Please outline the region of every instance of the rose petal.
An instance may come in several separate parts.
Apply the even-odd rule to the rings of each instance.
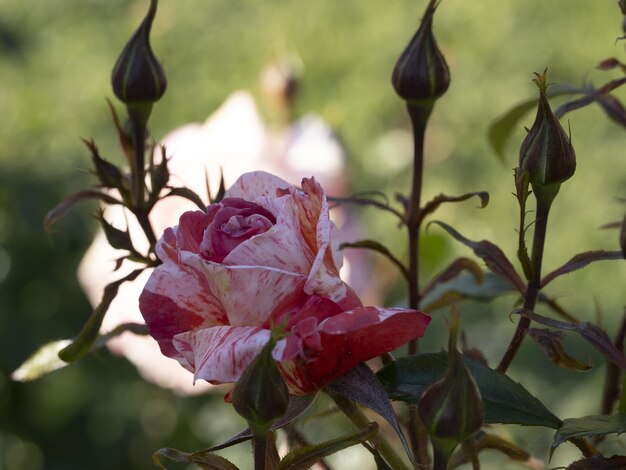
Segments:
[[[294,273],[271,268],[256,266],[227,266],[202,260],[199,256],[188,253],[182,253],[181,260],[186,263],[203,270],[209,290],[214,293],[228,315],[228,323],[233,326],[248,326],[253,325],[260,326],[274,313],[280,310],[284,311],[285,305],[300,305],[305,302],[306,298],[303,288],[305,280],[304,276]]]
[[[139,299],[139,307],[152,336],[158,341],[162,353],[170,357],[176,357],[177,353],[172,344],[172,337],[179,333],[201,327],[223,324],[227,323],[227,318],[218,301],[213,297],[203,274],[190,267],[180,265],[167,261],[154,270],[145,287]]]
[[[291,185],[284,180],[267,172],[259,171],[244,174],[238,178],[236,182],[230,187],[226,193],[225,197],[236,197],[255,202],[257,198],[265,197],[276,198],[278,189],[291,187]]]
[[[298,215],[298,207],[294,200],[288,197],[283,199],[282,207],[277,217],[276,224],[269,230],[253,237],[236,247],[224,258],[223,263],[229,265],[265,266],[303,275],[309,275],[314,256],[302,238]]]
[[[260,352],[270,338],[270,331],[256,327],[241,327],[217,326],[215,327],[202,329],[177,335],[174,339],[174,345],[181,353],[193,361],[191,365],[195,368],[194,380],[203,379],[215,384],[222,383],[236,382],[246,368]],[[189,356],[189,351],[193,351],[193,357]]]
[[[201,211],[189,211],[184,213],[179,220],[179,224],[176,229],[177,245],[179,250],[191,251],[197,254],[200,250],[200,245],[203,239],[203,235],[206,228],[211,222],[220,208],[215,205],[208,206],[208,214]]]
[[[292,393],[305,394],[321,388],[350,370],[356,365],[384,353],[396,349],[411,340],[422,336],[430,320],[429,316],[419,311],[404,309],[387,309],[376,307],[361,307],[350,311],[341,313],[322,321],[318,327],[321,338],[322,349],[317,357],[311,361],[294,361],[295,367],[286,362],[282,363],[286,381]]]

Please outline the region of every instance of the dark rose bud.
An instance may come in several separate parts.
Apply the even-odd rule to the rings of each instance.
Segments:
[[[438,47],[432,31],[433,17],[438,4],[437,0],[430,0],[419,28],[398,60],[392,73],[392,83],[398,95],[405,100],[410,102],[414,101],[435,100],[445,93],[450,83],[450,74],[446,61]]]
[[[542,75],[536,74],[533,80],[539,88],[539,98],[536,118],[534,123],[520,147],[519,165],[522,170],[528,173],[529,180],[537,197],[542,193],[547,193],[553,198],[559,190],[560,184],[568,179],[574,174],[576,167],[576,161],[575,152],[570,138],[562,127],[558,119],[551,110],[546,94],[547,85],[546,70]]]
[[[477,384],[467,368],[456,346],[459,326],[458,314],[453,310],[449,334],[449,362],[448,369],[443,377],[433,383],[424,391],[418,406],[419,414],[431,437],[435,451],[444,454],[448,454],[461,442],[479,430],[483,422],[483,402]]]
[[[157,6],[157,0],[151,0],[150,7],[143,21],[126,45],[116,63],[112,73],[112,84],[115,95],[123,102],[127,104],[153,103],[159,100],[165,92],[167,84],[166,77],[163,69],[152,51],[149,40],[149,35],[156,12]]]
[[[235,386],[232,396],[232,402],[236,411],[248,421],[251,429],[255,434],[267,432],[274,421],[285,414],[289,400],[289,395],[286,385],[272,356],[272,351],[276,343],[272,338],[261,352],[247,368],[244,372]]]

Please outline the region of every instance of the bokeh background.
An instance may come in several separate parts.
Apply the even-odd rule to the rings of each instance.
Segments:
[[[86,206],[74,211],[53,234],[43,233],[42,218],[62,197],[90,183],[88,153],[78,138],[94,138],[106,157],[122,163],[104,97],[113,98],[108,79],[115,59],[147,8],[147,0],[1,0],[0,5],[0,470],[152,468],[151,452],[166,445],[192,451],[216,443],[239,430],[241,423],[219,393],[186,399],[143,381],[126,360],[103,351],[32,383],[14,383],[9,376],[40,344],[77,333],[91,309],[76,280],[76,268],[97,227]],[[334,128],[347,150],[349,166],[346,171],[354,190],[376,189],[391,194],[408,191],[411,142],[403,106],[393,93],[389,79],[393,64],[414,31],[426,2],[422,0],[319,0],[312,2],[301,0],[162,0],[154,27],[152,44],[168,75],[169,89],[152,114],[152,133],[157,139],[181,124],[204,121],[234,89],[247,89],[259,96],[258,75],[264,64],[288,54],[298,54],[305,68],[296,114],[317,111]],[[504,162],[497,160],[486,139],[489,123],[519,101],[535,94],[531,73],[548,67],[550,80],[559,83],[600,83],[618,75],[593,69],[600,60],[614,56],[624,59],[624,44],[618,41],[622,19],[615,0],[483,0],[479,2],[444,0],[435,18],[436,35],[453,73],[451,89],[437,104],[427,138],[425,198],[487,189],[493,198],[486,209],[478,210],[474,202],[446,206],[436,215],[473,239],[487,238],[498,243],[514,259],[517,214],[511,178],[524,128],[515,131]],[[595,105],[568,116],[578,160],[577,174],[562,189],[551,216],[545,269],[558,266],[577,252],[593,249],[617,249],[617,232],[598,229],[603,224],[621,219],[625,207],[613,198],[626,196],[625,131],[609,121]],[[528,342],[509,372],[562,418],[597,413],[605,362],[588,345],[569,337],[566,344],[578,357],[595,365],[589,373],[570,372],[548,364],[536,346]],[[607,261],[553,282],[548,291],[581,320],[598,321],[613,333],[626,301],[626,265]],[[507,318],[516,298],[508,297],[489,304],[463,304],[460,309],[469,344],[482,348],[494,364],[498,361],[515,327]],[[424,276],[428,276],[457,256],[471,254],[433,226],[424,237]],[[356,212],[369,237],[384,241],[401,256],[405,243],[393,220],[370,209]],[[510,426],[497,431],[511,435],[540,458],[547,458],[551,432]],[[436,351],[445,344],[444,328],[446,311],[434,312],[434,323],[423,349]],[[551,465],[566,464],[578,456],[566,443],[556,453]],[[391,287],[387,303],[403,303],[403,287]],[[615,437],[608,442],[617,453],[625,449]],[[492,468],[504,468],[505,461],[492,455]],[[384,265],[371,276],[389,276]],[[522,125],[531,126],[533,116],[528,114]]]

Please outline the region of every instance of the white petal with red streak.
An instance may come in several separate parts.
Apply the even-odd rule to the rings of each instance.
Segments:
[[[287,188],[293,186],[284,180],[267,172],[259,171],[242,174],[233,185],[226,191],[225,197],[236,197],[251,201],[255,201],[255,199],[263,196],[276,197],[276,190]]]
[[[193,360],[192,364],[195,369],[194,380],[202,379],[215,383],[225,383],[236,382],[247,367],[260,352],[270,338],[270,331],[255,327],[242,327],[219,326],[180,334],[174,338],[174,346],[187,358],[193,350]]]
[[[269,230],[261,234],[257,235],[242,243],[234,249],[224,258],[223,264],[230,265],[265,266],[308,276],[313,262],[313,255],[304,240],[302,239],[298,215],[298,206],[292,198],[286,197],[275,225]]]
[[[203,260],[199,256],[189,253],[182,253],[181,257],[184,262],[204,271],[208,285],[227,313],[229,325],[236,326],[262,325],[280,304],[287,303],[292,299],[297,299],[303,296],[303,288],[305,277],[296,273],[259,266],[228,266]]]

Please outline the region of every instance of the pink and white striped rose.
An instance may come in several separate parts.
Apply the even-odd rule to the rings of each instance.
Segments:
[[[216,384],[236,382],[244,370],[269,340],[272,326],[282,325],[287,335],[276,344],[273,354],[292,394],[306,394],[321,388],[362,362],[397,348],[412,339],[422,336],[430,320],[424,313],[408,309],[365,307],[339,276],[342,258],[334,242],[336,230],[328,215],[328,204],[323,190],[314,178],[302,180],[302,191],[268,173],[255,172],[242,175],[229,190],[221,202],[209,206],[207,212],[186,212],[179,218],[179,225],[165,231],[157,246],[157,253],[163,263],[154,270],[140,297],[140,309],[152,335],[158,342],[163,354],[176,359],[197,378]]]

